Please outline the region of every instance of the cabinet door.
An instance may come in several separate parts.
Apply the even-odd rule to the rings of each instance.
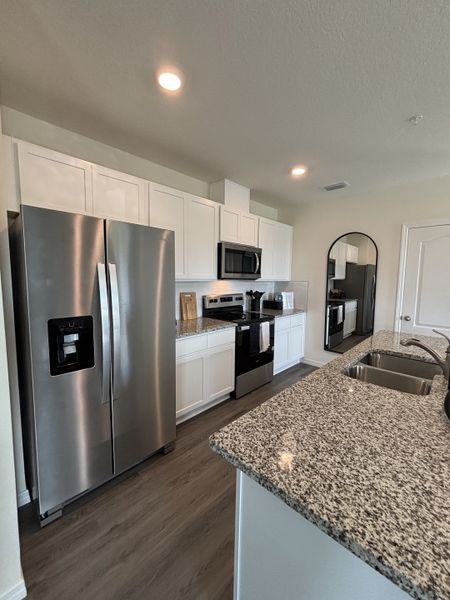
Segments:
[[[276,324],[275,322],[274,354],[274,372],[280,371],[289,361],[289,329],[280,331],[277,331]]]
[[[274,253],[276,234],[275,224],[269,220],[261,219],[259,221],[259,246],[262,250],[261,263],[261,279],[270,280],[274,280]]]
[[[150,226],[171,230],[175,232],[175,275],[176,279],[184,279],[187,277],[185,243],[185,197],[183,193],[167,187],[151,183],[149,187],[149,220]]]
[[[220,209],[220,240],[225,241],[239,243],[240,239],[240,212],[221,206]]]
[[[148,225],[147,203],[146,200],[146,182],[142,179],[107,168],[95,165],[93,165],[93,214],[98,217]]]
[[[291,328],[289,332],[289,361],[290,363],[298,361],[304,356],[304,325],[300,325]]]
[[[337,255],[336,262],[335,279],[340,280],[345,279],[346,275],[347,248],[347,244],[343,242],[337,242],[336,247],[337,245]]]
[[[258,247],[258,218],[250,214],[246,213],[241,213],[240,217],[240,221],[239,242],[245,244]]]
[[[189,412],[206,401],[205,370],[205,357],[201,353],[177,360],[176,371],[176,410],[178,418]]]
[[[347,244],[347,259],[346,257],[347,262],[353,263],[357,264],[358,262],[359,251],[358,247],[351,244]]]
[[[275,227],[276,236],[274,246],[274,268],[273,277],[275,281],[290,280],[291,276],[292,252],[292,227],[282,224],[277,224]]]
[[[209,200],[204,199],[189,195],[187,206],[187,229],[186,233],[187,239],[187,251],[188,279],[195,280],[213,280],[217,279],[217,254],[219,205]]]
[[[207,400],[211,401],[230,393],[234,388],[235,345],[231,344],[223,348],[223,346],[213,350],[209,350],[206,359],[206,384]]]
[[[90,163],[44,148],[24,143],[19,143],[18,148],[20,191],[20,199],[23,204],[83,214],[92,214],[92,168]]]

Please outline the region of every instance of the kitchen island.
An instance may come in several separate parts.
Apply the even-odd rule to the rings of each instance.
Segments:
[[[427,600],[450,599],[450,423],[442,408],[447,383],[441,375],[435,376],[429,395],[413,395],[352,379],[341,372],[372,350],[431,360],[428,354],[417,348],[400,346],[400,335],[390,332],[380,332],[210,437],[210,446],[238,469],[235,571],[235,600],[369,600],[399,600],[411,597]],[[446,344],[439,338],[422,338],[444,356]]]

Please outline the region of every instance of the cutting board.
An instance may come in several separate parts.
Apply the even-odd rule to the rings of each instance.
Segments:
[[[181,320],[197,319],[197,307],[196,292],[180,292],[180,296]]]

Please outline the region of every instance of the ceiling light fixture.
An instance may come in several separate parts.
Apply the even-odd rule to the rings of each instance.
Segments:
[[[177,91],[181,88],[182,82],[181,77],[177,73],[168,71],[164,71],[159,73],[157,77],[158,82],[161,87],[166,90],[173,92]]]
[[[300,177],[307,173],[307,168],[304,166],[299,165],[291,169],[291,175],[294,177]]]

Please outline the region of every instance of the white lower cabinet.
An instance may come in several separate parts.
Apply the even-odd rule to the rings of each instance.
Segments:
[[[349,337],[356,329],[357,305],[357,300],[345,302],[345,314],[343,334],[343,338]]]
[[[177,424],[199,413],[217,403],[227,398],[234,389],[235,332],[234,327],[214,332],[178,339],[176,346],[177,361],[176,370],[177,377],[176,388],[176,412]]]
[[[299,363],[304,356],[304,321],[305,315],[301,314],[275,318],[275,325],[274,356],[274,373],[276,374],[292,366]]]

